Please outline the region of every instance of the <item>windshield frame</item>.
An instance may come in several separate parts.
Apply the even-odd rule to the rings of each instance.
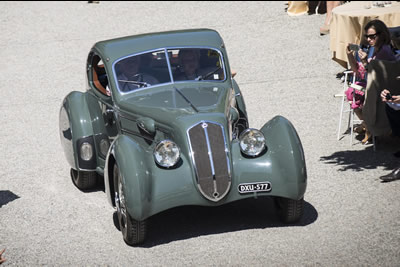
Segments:
[[[131,54],[120,58],[114,61],[112,65],[112,70],[115,82],[116,87],[119,94],[124,95],[130,94],[134,92],[138,92],[144,90],[152,88],[157,87],[168,85],[187,83],[224,83],[227,79],[227,74],[225,60],[223,53],[218,49],[214,47],[204,46],[172,46],[170,47],[163,47],[144,51],[137,53]],[[162,52],[163,51],[167,62],[168,70],[170,78],[170,82],[156,84],[145,87],[140,88],[126,92],[122,91],[119,86],[118,78],[115,66],[121,61],[128,58],[145,54],[156,52]],[[172,69],[170,59],[168,54],[168,50],[179,50],[181,49],[207,49],[215,51],[218,53],[222,62],[222,68],[224,75],[224,80],[192,80],[174,81],[173,76]]]

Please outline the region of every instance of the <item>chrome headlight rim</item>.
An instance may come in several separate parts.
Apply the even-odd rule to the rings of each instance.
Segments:
[[[263,133],[259,130],[254,128],[248,128],[241,133],[239,137],[239,146],[242,153],[247,156],[252,157],[256,157],[260,155],[265,151],[266,147],[265,137]],[[253,147],[253,149],[249,150],[244,147],[248,146],[249,142],[248,141],[250,140],[246,140],[249,134],[253,134],[257,140],[256,147]]]
[[[85,161],[89,161],[93,158],[94,154],[94,150],[92,144],[88,142],[84,141],[80,146],[80,158]]]
[[[176,143],[169,139],[166,139],[161,141],[154,147],[153,154],[154,159],[157,164],[158,165],[164,168],[172,168],[177,165],[177,164],[180,160],[180,149]],[[165,154],[169,152],[172,153],[172,156],[167,154]],[[163,157],[163,155],[167,157],[167,158]],[[161,150],[164,149],[164,151]]]

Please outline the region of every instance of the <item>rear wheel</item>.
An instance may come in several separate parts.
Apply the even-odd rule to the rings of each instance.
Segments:
[[[124,241],[129,245],[133,246],[142,243],[145,239],[147,231],[147,220],[140,221],[134,220],[129,214],[127,210],[123,184],[122,183],[122,178],[119,169],[116,163],[114,166],[114,182],[115,198],[115,202],[117,209],[118,222],[123,236]]]
[[[303,214],[304,210],[304,197],[299,200],[294,200],[286,198],[278,197],[276,197],[275,200],[278,212],[278,215],[281,221],[285,223],[294,223],[298,222],[301,218]]]
[[[70,172],[71,178],[76,187],[81,190],[87,190],[92,189],[96,186],[97,182],[97,173],[93,171],[78,171],[71,168]]]

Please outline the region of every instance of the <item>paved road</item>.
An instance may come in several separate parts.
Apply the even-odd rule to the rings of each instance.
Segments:
[[[294,265],[349,266],[360,265],[383,266],[400,266],[400,182],[381,183],[377,177],[388,172],[398,164],[391,154],[397,148],[388,141],[382,140],[375,154],[370,146],[363,146],[358,142],[350,148],[347,136],[336,142],[336,132],[339,103],[333,96],[342,86],[334,75],[343,69],[330,59],[329,36],[319,37],[318,30],[325,17],[319,15],[290,17],[284,12],[285,2],[242,3],[238,2],[102,2],[92,5],[83,2],[0,2],[0,126],[0,150],[3,156],[0,162],[0,248],[7,247],[5,266],[67,265],[200,266],[290,266]],[[257,128],[277,114],[287,117],[296,127],[304,145],[309,177],[309,185],[305,196],[306,204],[305,216],[297,226],[286,226],[279,223],[270,200],[250,200],[216,208],[192,207],[177,208],[154,216],[151,220],[148,241],[141,247],[128,247],[113,222],[113,211],[101,189],[85,194],[74,187],[69,178],[69,168],[61,148],[58,130],[58,111],[64,96],[72,90],[84,90],[86,56],[92,45],[99,40],[148,32],[182,29],[187,28],[210,28],[218,30],[225,41],[233,68],[238,71],[237,80],[245,97],[251,126]]]

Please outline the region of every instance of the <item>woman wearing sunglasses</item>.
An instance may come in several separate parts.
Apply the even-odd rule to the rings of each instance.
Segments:
[[[371,20],[364,28],[365,33],[364,37],[368,45],[365,49],[359,49],[355,51],[350,48],[354,47],[350,44],[347,45],[347,51],[348,61],[352,70],[356,75],[357,79],[362,81],[365,88],[366,84],[367,64],[372,60],[380,60],[395,61],[396,59],[390,46],[390,42],[391,40],[389,31],[386,25],[380,20]],[[365,131],[365,137],[362,141],[363,144],[367,144],[371,137],[370,132],[366,129],[365,122],[363,126],[356,130],[359,132]],[[361,108],[362,108],[362,103],[357,107],[354,110],[359,119],[363,120]]]
[[[386,25],[382,21],[378,20],[373,20],[366,24],[364,28],[365,32],[364,37],[367,42],[369,47],[374,47],[374,52],[371,60],[375,59],[392,61],[396,60],[394,55],[390,46],[391,39],[389,31]],[[364,65],[368,63],[367,54],[366,52],[359,50],[358,55]],[[353,70],[353,64],[352,67]]]

